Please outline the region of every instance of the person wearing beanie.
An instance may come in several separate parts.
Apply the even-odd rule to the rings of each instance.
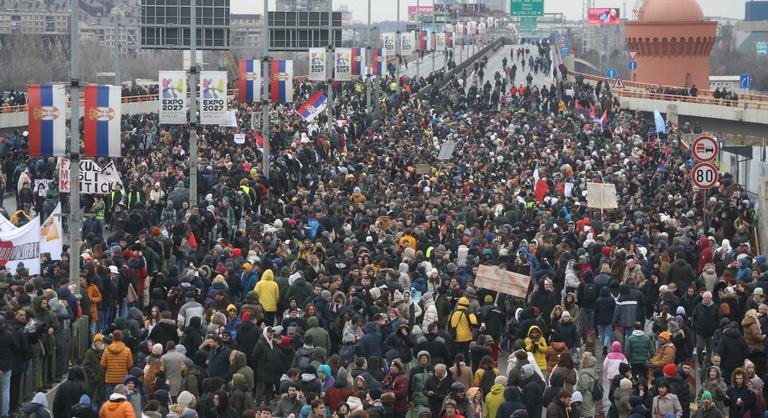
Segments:
[[[726,383],[722,377],[721,374],[720,368],[716,366],[711,366],[707,369],[699,389],[699,406],[701,406],[701,397],[705,391],[709,392],[713,402],[717,409],[725,415],[728,412],[725,406],[726,394],[728,389]]]
[[[458,301],[456,308],[449,318],[449,334],[453,335],[454,345],[454,352],[464,354],[465,359],[470,359],[469,345],[472,340],[473,332],[474,327],[478,326],[478,320],[474,313],[469,313],[469,298],[462,296]]]
[[[677,371],[677,367],[673,364],[666,364],[662,369],[665,378],[669,379],[675,375]]]
[[[92,395],[91,402],[95,404],[102,404],[106,398],[104,388],[105,369],[100,364],[105,348],[104,337],[102,333],[97,333],[94,337],[90,348],[86,352],[82,364],[83,369],[85,373],[88,389],[88,393]]]
[[[660,333],[659,332],[658,341],[659,348],[654,356],[649,361],[650,371],[663,369],[667,365],[674,365],[675,361],[676,349],[675,345],[671,341],[671,337],[669,331],[664,331]],[[651,381],[650,375],[648,380]]]
[[[91,398],[85,394],[80,397],[79,403],[75,404],[71,409],[71,414],[72,418],[98,418],[98,412],[93,408]]]
[[[664,417],[668,414],[678,417],[682,417],[683,410],[679,401],[677,395],[670,393],[667,381],[663,379],[657,385],[658,395],[654,396],[652,411],[652,417]]]
[[[648,411],[643,402],[643,397],[636,395],[632,395],[634,396],[630,396],[629,401],[630,409],[629,414],[629,418],[644,418],[648,415]]]
[[[724,416],[721,410],[717,407],[713,401],[713,396],[711,392],[705,390],[701,393],[698,410],[697,410],[693,418],[721,418]]]
[[[199,387],[201,380],[201,370],[195,366],[194,361],[187,357],[182,364],[182,381],[180,387],[181,392],[188,392],[195,396],[196,400],[200,398]]]
[[[123,334],[121,330],[116,330],[112,332],[112,343],[108,345],[104,351],[100,361],[100,365],[104,370],[104,379],[108,393],[114,390],[114,386],[122,384],[124,379],[133,365],[133,357],[130,349],[123,341]]]

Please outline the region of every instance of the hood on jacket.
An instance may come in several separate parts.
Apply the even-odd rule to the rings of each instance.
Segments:
[[[416,359],[418,359],[422,356],[427,356],[428,360],[428,362],[431,362],[431,356],[428,351],[424,350],[422,350],[417,353]]]
[[[710,241],[708,237],[704,236],[703,236],[699,239],[698,243],[701,249],[709,248],[710,246]]]
[[[262,273],[261,280],[264,281],[274,281],[274,274],[272,270],[271,269],[267,269]]]
[[[327,364],[323,364],[319,366],[318,367],[318,371],[317,369],[318,375],[318,377],[321,370],[325,376],[326,381],[332,377],[331,372],[331,368]]]
[[[258,304],[259,300],[258,294],[254,291],[251,291],[246,294],[245,299],[246,304],[253,305],[254,305]]]
[[[506,386],[504,384],[496,383],[491,387],[490,393],[494,395],[498,395],[503,393]]]
[[[73,366],[69,368],[68,373],[67,380],[77,382],[85,382],[86,378],[85,374],[82,368],[78,366]]]
[[[124,350],[128,349],[124,342],[120,341],[113,341],[112,343],[108,345],[106,349],[111,353],[115,355],[122,353]]]
[[[203,392],[207,393],[211,393],[217,390],[222,387],[226,383],[223,379],[219,377],[208,377],[202,380],[202,386]]]
[[[344,388],[348,386],[347,373],[346,369],[344,367],[340,367],[335,378],[334,382],[333,387],[340,388]]]
[[[581,363],[582,368],[592,368],[596,366],[596,359],[593,355],[589,355],[582,359],[582,365]]]
[[[198,316],[193,316],[190,320],[189,326],[184,329],[186,333],[187,329],[192,328],[201,330],[202,328],[202,318]]]
[[[741,269],[745,269],[748,268],[750,264],[750,259],[749,261],[748,257],[744,257],[739,260]]]
[[[617,353],[622,353],[622,346],[621,342],[617,341],[612,342],[611,351]]]
[[[714,365],[709,367],[708,366],[707,371],[706,378],[709,379],[709,374],[710,370],[714,369],[716,371],[717,377],[718,378],[722,377],[722,375],[721,371],[719,367]]]
[[[34,396],[31,402],[42,406],[45,408],[49,408],[48,402],[47,398],[45,394],[41,392],[37,392]]]
[[[133,319],[140,323],[141,325],[143,322],[143,315],[140,309],[136,307],[131,307],[129,310],[128,314],[128,318]]]
[[[518,387],[514,386],[508,386],[504,391],[504,397],[505,401],[510,402],[519,402],[520,398],[520,390]]]
[[[233,351],[232,354],[233,358],[232,359],[232,370],[237,371],[248,365],[247,364],[247,358],[244,352],[238,351]]]
[[[319,321],[317,317],[313,316],[312,315],[307,321],[308,326],[311,328],[319,327]]]
[[[543,338],[544,334],[540,328],[536,325],[531,325],[528,330],[527,335],[530,339],[530,335],[534,332],[532,331],[537,331],[541,338]]]

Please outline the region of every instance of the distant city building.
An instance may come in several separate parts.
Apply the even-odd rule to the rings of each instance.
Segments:
[[[233,49],[250,49],[258,51],[262,51],[263,47],[262,39],[263,33],[263,14],[230,14],[230,47]]]
[[[753,22],[756,21],[768,21],[768,1],[749,1],[745,3],[745,21]]]
[[[69,25],[69,13],[41,11],[22,11],[4,10],[0,12],[0,34],[17,34],[40,35],[68,35]]]
[[[276,0],[276,11],[290,11],[319,12],[327,12],[329,5],[329,0]]]

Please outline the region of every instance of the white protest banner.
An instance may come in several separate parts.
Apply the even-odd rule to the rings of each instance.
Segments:
[[[410,55],[414,53],[415,47],[415,32],[402,32],[400,36],[401,36],[401,55]]]
[[[202,71],[200,81],[200,91],[199,96],[201,105],[200,108],[200,123],[203,125],[226,125],[227,121],[227,71]]]
[[[442,144],[437,158],[440,160],[450,160],[457,144],[455,141],[447,141]]]
[[[183,124],[187,123],[187,100],[186,73],[183,71],[159,71],[160,97],[159,124]]]
[[[495,266],[480,265],[474,280],[474,286],[521,298],[526,298],[530,283],[531,277],[507,271]]]
[[[119,173],[112,159],[102,169],[92,160],[80,160],[80,194],[108,194],[114,191],[115,184],[122,184]],[[60,178],[59,191],[67,194],[70,190],[69,168],[70,164],[69,160],[61,158],[59,165],[59,180]]]
[[[335,81],[350,81],[352,78],[352,53],[351,48],[337,48],[334,53],[335,73]]]
[[[382,51],[385,56],[393,56],[397,54],[396,47],[397,38],[395,33],[382,33],[381,36],[383,46]]]
[[[596,183],[587,182],[587,207],[601,209],[614,209],[618,208],[617,196],[616,189],[614,184]]]
[[[9,272],[15,273],[20,262],[28,270],[29,275],[35,275],[40,274],[40,217],[35,217],[25,225],[12,231],[0,231],[0,266],[4,266]]]
[[[225,123],[219,126],[223,127],[237,127],[238,125],[237,121],[236,112],[233,110],[228,110],[227,113],[226,119],[226,123]]]
[[[309,48],[309,72],[308,79],[312,81],[326,81],[326,48]]]
[[[245,134],[239,133],[241,134],[234,134],[234,142],[237,144],[244,144],[246,139],[246,138]]]
[[[59,203],[48,218],[43,223],[40,228],[40,253],[49,253],[52,260],[61,260],[61,254],[63,251],[63,234],[61,217],[62,213],[61,203]]]

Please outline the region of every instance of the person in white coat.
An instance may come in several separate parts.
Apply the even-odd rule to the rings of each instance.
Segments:
[[[423,307],[424,314],[423,316],[421,328],[424,329],[428,329],[429,325],[437,321],[438,315],[433,296],[431,292],[427,292],[422,295]]]

